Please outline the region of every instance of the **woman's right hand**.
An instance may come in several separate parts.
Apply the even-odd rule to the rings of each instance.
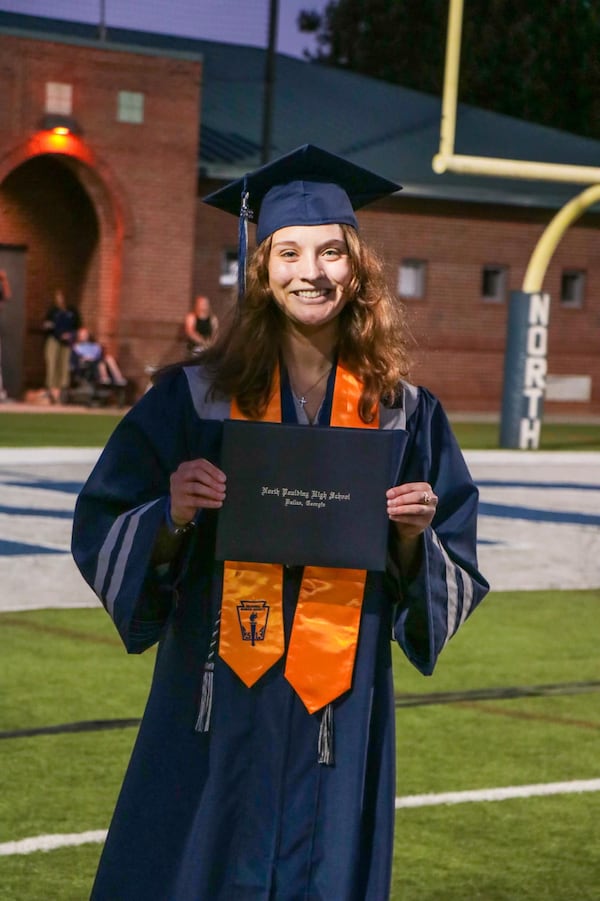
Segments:
[[[170,509],[171,517],[175,525],[182,525],[191,521],[199,509],[217,509],[221,507],[225,498],[225,489],[226,477],[224,473],[206,459],[201,458],[196,460],[184,462],[178,468],[170,477]]]

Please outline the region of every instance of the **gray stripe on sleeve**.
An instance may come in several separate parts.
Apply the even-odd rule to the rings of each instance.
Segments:
[[[113,571],[106,597],[106,604],[109,614],[113,617],[115,600],[121,588],[123,580],[125,569],[139,524],[141,518],[148,509],[157,503],[164,502],[164,498],[159,498],[148,503],[125,515],[129,520]]]
[[[456,628],[458,612],[458,587],[455,569],[455,565],[450,558],[435,532],[431,531],[435,543],[443,557],[446,571],[447,605],[447,634],[444,642],[444,646],[453,634]]]
[[[98,555],[98,560],[93,589],[99,597],[102,597],[103,588],[108,570],[111,555],[116,544],[120,533],[130,513],[126,513],[118,517],[111,527]]]
[[[440,550],[445,561],[448,598],[448,612],[447,623],[448,633],[444,644],[446,644],[452,636],[465,621],[472,609],[474,596],[473,587],[473,581],[469,574],[464,569],[453,562],[434,531],[433,536],[436,544]],[[459,591],[456,571],[460,573],[462,585],[462,606],[460,620],[458,616],[458,609]]]
[[[460,569],[463,585],[463,599],[461,615],[459,625],[462,625],[471,611],[473,606],[473,581],[469,574],[461,568]]]

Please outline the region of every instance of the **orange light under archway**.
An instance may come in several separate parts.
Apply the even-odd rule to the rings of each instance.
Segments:
[[[94,154],[87,144],[79,137],[63,126],[52,129],[35,132],[27,143],[27,156],[34,156],[40,154],[61,154],[74,157],[90,165],[95,165]]]

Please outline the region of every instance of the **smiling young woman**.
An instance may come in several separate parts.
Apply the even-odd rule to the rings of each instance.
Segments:
[[[290,321],[298,327],[322,327],[337,317],[349,299],[347,290],[352,276],[352,270],[347,247],[340,225],[329,224],[314,226],[290,226],[276,231],[272,237],[268,264],[269,286],[273,299],[284,312]]]
[[[275,301],[271,278],[274,236],[268,236],[257,248],[248,265],[247,288],[243,304],[234,311],[233,320],[219,345],[207,352],[203,361],[213,372],[214,390],[236,398],[243,412],[252,418],[262,416],[268,402],[273,375],[283,346],[290,334],[321,351],[321,356],[331,360],[332,339],[338,354],[360,379],[363,387],[359,407],[361,417],[369,423],[374,405],[384,396],[392,404],[402,380],[408,373],[408,347],[410,336],[403,307],[391,294],[384,276],[382,262],[351,225],[343,224],[334,227],[341,231],[351,272],[350,279],[344,287],[344,300],[329,330],[305,327],[303,335],[283,312],[282,304]],[[295,368],[291,355],[293,344],[287,357],[291,368]],[[305,373],[303,383],[310,383],[311,373]],[[321,226],[310,229],[317,232]]]
[[[477,492],[438,399],[408,382],[408,331],[403,310],[386,285],[381,262],[360,237],[354,209],[398,189],[397,185],[308,144],[205,199],[232,214],[255,212],[257,247],[248,265],[247,284],[233,317],[200,360],[166,372],[120,423],[76,503],[72,551],[83,574],[102,600],[131,653],[160,643],[149,701],[98,870],[91,901],[298,901],[388,901],[393,843],[395,779],[394,713],[390,635],[420,672],[430,674],[443,647],[485,595],[488,586],[476,567]],[[228,474],[222,468],[223,421],[232,418],[310,427],[320,450],[309,455],[310,472],[318,472],[331,438],[378,440],[377,430],[395,431],[397,483],[377,490],[362,456],[349,462],[368,477],[360,489],[374,498],[387,535],[386,571],[214,559],[218,510],[236,501],[227,497]],[[262,432],[260,452],[283,468]],[[351,524],[346,521],[336,537],[345,542]],[[251,471],[257,454],[246,453]]]

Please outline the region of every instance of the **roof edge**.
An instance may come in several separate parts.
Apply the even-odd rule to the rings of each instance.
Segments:
[[[49,42],[53,42],[92,49],[134,53],[148,56],[181,59],[187,61],[200,62],[204,61],[204,54],[200,52],[167,49],[163,48],[139,45],[100,39],[94,40],[82,37],[68,35],[55,31],[42,32],[0,25],[0,34],[18,38]]]

